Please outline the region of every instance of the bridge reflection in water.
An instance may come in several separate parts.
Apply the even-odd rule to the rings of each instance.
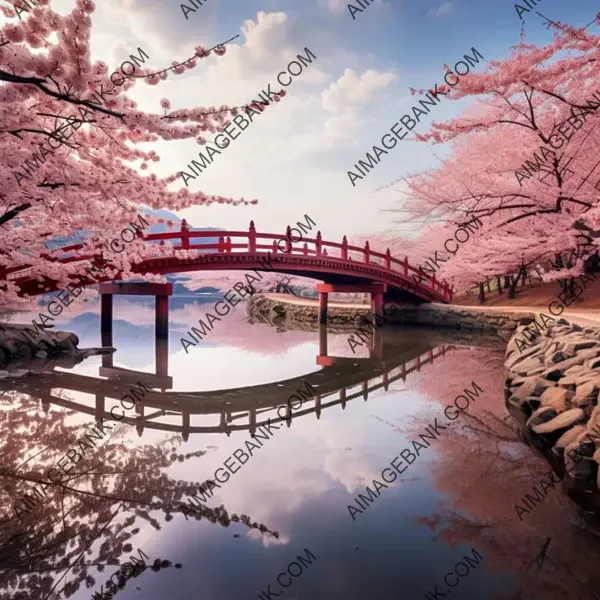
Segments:
[[[410,347],[399,348],[397,335],[389,337],[379,332],[375,342],[378,356],[366,358],[327,357],[331,364],[321,370],[301,376],[259,385],[210,391],[184,392],[166,391],[174,384],[168,373],[168,339],[156,337],[155,374],[113,367],[113,355],[103,355],[98,377],[62,371],[46,370],[36,373],[34,377],[0,380],[0,390],[15,390],[40,400],[46,414],[51,404],[92,416],[97,423],[118,421],[109,412],[131,388],[137,389],[137,381],[142,382],[148,390],[142,400],[119,421],[135,427],[140,437],[146,429],[179,433],[186,442],[191,433],[222,433],[228,435],[233,431],[248,431],[252,434],[269,419],[274,423],[285,421],[289,428],[295,419],[314,413],[318,419],[324,409],[339,405],[344,409],[349,401],[362,397],[366,402],[369,394],[381,389],[387,390],[390,384],[400,379],[404,381],[409,374],[422,368],[447,352],[453,346],[441,345],[423,335],[411,340]],[[293,411],[288,407],[278,415],[276,410],[300,389],[307,390],[306,381],[317,394],[305,399],[302,406]],[[82,401],[69,400],[60,396],[69,391],[91,394],[96,400]],[[192,425],[192,416],[214,417],[215,425]],[[112,343],[112,330],[105,329],[102,333],[103,346]]]

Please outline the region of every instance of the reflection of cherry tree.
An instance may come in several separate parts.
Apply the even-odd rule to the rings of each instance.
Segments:
[[[46,480],[47,470],[71,448],[77,448],[77,440],[88,431],[90,424],[66,425],[66,417],[74,413],[53,411],[46,416],[37,411],[29,397],[10,391],[1,402],[0,421],[3,431],[11,431],[10,438],[3,437],[1,449],[4,462],[0,471],[0,499],[3,509],[0,518],[0,600],[23,598],[58,599],[63,592],[68,598],[84,584],[89,588],[97,584],[91,572],[99,565],[120,565],[135,544],[135,537],[140,531],[139,520],[159,531],[163,528],[161,521],[170,522],[178,512],[186,497],[197,492],[200,483],[173,479],[166,472],[172,465],[203,456],[204,450],[183,454],[178,452],[180,441],[176,438],[132,448],[114,438],[99,447],[87,451],[84,457],[72,469],[59,483],[45,486],[45,496],[26,513],[19,511],[21,521],[12,507],[23,495],[41,487],[38,482]],[[229,515],[224,506],[199,508],[187,519],[206,520],[227,528],[231,522],[241,522],[249,528],[279,536],[245,516]],[[95,554],[95,560],[83,560],[86,555]],[[31,596],[31,590],[37,590],[37,596]]]
[[[514,505],[524,506],[521,500],[526,494],[534,494],[532,488],[548,475],[550,464],[532,449],[524,446],[518,425],[506,409],[502,392],[504,386],[503,355],[480,349],[459,349],[444,356],[420,374],[420,389],[441,405],[434,410],[440,424],[448,425],[442,411],[465,387],[471,389],[471,380],[475,381],[484,391],[455,422],[444,431],[436,445],[438,456],[433,468],[437,488],[449,496],[452,508],[421,517],[418,521],[429,528],[452,547],[467,542],[483,554],[487,568],[500,572],[513,571],[518,579],[518,588],[514,598],[541,598],[553,600],[577,598],[599,598],[590,588],[597,579],[595,562],[592,558],[600,548],[597,541],[583,525],[574,502],[562,492],[561,485],[557,483],[534,508],[520,520]],[[421,431],[432,415],[427,414],[423,422],[413,424],[416,432]]]

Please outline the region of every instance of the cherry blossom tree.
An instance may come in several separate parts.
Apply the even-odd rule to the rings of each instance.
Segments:
[[[137,84],[158,85],[169,77],[183,74],[198,66],[199,61],[211,55],[223,56],[228,48],[225,42],[213,48],[197,46],[189,57],[181,56],[167,68],[155,70],[141,68],[147,55],[143,48],[132,49],[136,59],[134,68],[112,73],[107,64],[90,58],[90,39],[95,6],[93,0],[76,0],[74,9],[64,16],[52,10],[49,0],[39,0],[34,7],[16,9],[5,3],[0,8],[5,18],[0,30],[0,145],[4,168],[0,174],[0,207],[2,230],[1,269],[29,262],[37,275],[53,278],[63,287],[77,270],[77,265],[56,265],[47,259],[45,241],[58,235],[72,236],[81,231],[91,232],[81,252],[85,255],[108,242],[135,218],[139,205],[176,210],[218,202],[231,205],[256,204],[256,200],[234,199],[191,190],[180,171],[164,178],[148,172],[150,164],[160,162],[160,156],[155,150],[141,150],[140,143],[194,138],[200,146],[207,143],[204,134],[222,131],[240,110],[260,112],[256,106],[171,109],[170,99],[162,99],[156,113],[142,112],[128,94]],[[131,275],[130,264],[156,252],[138,239],[115,262],[124,275]],[[0,290],[0,303],[18,302],[15,286],[8,281]],[[286,94],[282,90],[274,99],[278,101]],[[187,184],[174,190],[170,184]]]
[[[446,122],[433,124],[429,132],[417,135],[416,141],[449,144],[451,153],[436,169],[407,177],[408,196],[402,208],[414,219],[430,219],[442,222],[424,230],[417,243],[425,254],[438,250],[449,261],[440,268],[440,278],[448,278],[458,287],[467,288],[478,282],[505,274],[521,275],[538,265],[547,264],[560,252],[586,247],[588,256],[597,250],[600,236],[600,211],[597,186],[600,179],[598,112],[600,100],[595,74],[600,54],[600,36],[580,27],[554,23],[554,40],[541,47],[521,42],[505,61],[489,61],[483,72],[472,72],[461,78],[454,87],[446,85],[440,88],[449,102],[469,97],[475,101],[458,116]],[[483,232],[472,238],[453,256],[443,250],[443,241],[476,216],[484,223]],[[580,274],[584,268],[584,260],[579,260],[568,270],[546,275],[551,279]]]

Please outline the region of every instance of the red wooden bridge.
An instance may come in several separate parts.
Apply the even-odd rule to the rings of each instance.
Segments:
[[[372,250],[367,240],[364,247],[349,245],[345,235],[341,243],[324,241],[319,230],[315,238],[294,239],[289,225],[285,234],[257,233],[252,220],[248,231],[190,231],[184,219],[180,231],[145,235],[138,231],[137,236],[145,241],[158,244],[161,248],[160,253],[133,265],[132,271],[141,276],[148,274],[160,275],[205,270],[245,270],[270,271],[311,278],[346,288],[350,285],[384,284],[392,291],[399,291],[422,301],[451,302],[452,292],[449,285],[423,273],[409,263],[406,257],[402,260],[392,257],[389,248],[383,253]],[[83,283],[73,275],[73,281],[80,285],[91,285],[102,282],[123,280],[120,274],[112,278],[96,270],[92,281],[89,275],[83,276],[83,269],[92,265],[100,266],[116,252],[107,249],[78,254],[79,250],[88,250],[82,243],[56,249],[43,255],[48,260],[63,264],[82,262]],[[56,281],[40,277],[34,272],[31,264],[0,268],[0,280],[15,282],[21,295],[38,295],[60,289]],[[193,257],[180,257],[181,250],[196,251]],[[218,237],[218,243],[202,243],[203,239]],[[414,293],[406,293],[407,284],[416,286]],[[270,251],[269,269],[265,269],[265,261]]]

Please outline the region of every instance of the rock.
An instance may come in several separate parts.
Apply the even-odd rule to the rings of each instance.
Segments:
[[[511,369],[513,373],[523,376],[530,375],[533,370],[545,366],[537,356],[529,356],[522,361],[517,364]],[[583,359],[581,362],[583,363]]]
[[[554,367],[558,369],[564,374],[566,370],[570,367],[574,365],[584,365],[585,360],[590,357],[585,357],[584,354],[590,350],[580,351],[577,356],[555,363]]]
[[[580,434],[585,432],[585,425],[579,424],[575,425],[563,433],[561,437],[555,442],[554,448],[558,450],[564,450],[566,446],[573,442],[578,438]]]
[[[578,408],[574,408],[563,412],[548,422],[533,426],[532,429],[535,433],[540,434],[554,433],[571,428],[574,425],[580,424],[585,418],[584,411]]]
[[[521,408],[525,413],[526,415],[530,415],[534,412],[540,408],[541,402],[539,397],[529,397],[522,403]]]
[[[526,424],[528,428],[550,421],[558,415],[557,411],[551,407],[541,407],[534,412],[528,420]]]
[[[590,381],[595,382],[600,389],[600,372],[593,372],[589,372],[583,373],[578,376],[579,383],[586,383]]]
[[[73,345],[78,346],[80,342],[79,338],[76,334],[71,332],[66,332],[58,331],[54,333],[54,335],[59,343],[65,340],[72,341]]]
[[[596,429],[600,430],[600,406],[595,406],[592,411],[589,419],[586,425],[587,429],[593,431]]]
[[[523,412],[526,416],[530,416],[535,410],[539,409],[540,405],[540,399],[537,397],[528,397],[522,400],[511,395],[507,400],[508,403],[514,406]]]
[[[571,400],[572,405],[580,407],[589,405],[590,404],[597,404],[598,396],[598,386],[595,382],[592,381],[588,382],[577,384],[575,396]]]
[[[577,353],[577,357],[583,357],[585,361],[586,360],[590,360],[596,358],[600,353],[600,348],[593,348],[595,349],[590,349],[582,350]]]
[[[9,372],[5,370],[0,370],[0,378],[5,378],[9,376]]]
[[[572,358],[572,355],[568,355],[562,351],[557,351],[559,352],[555,352],[551,358],[551,362],[555,364],[557,363],[566,361],[567,359]]]
[[[49,355],[48,354],[47,352],[43,350],[40,350],[36,352],[35,356],[38,358],[45,358]]]
[[[25,376],[29,374],[30,372],[29,370],[21,369],[16,369],[16,370],[9,372],[9,377],[15,377],[20,378]]]
[[[550,383],[546,380],[536,376],[525,378],[522,385],[512,391],[512,395],[519,400],[524,401],[528,396],[540,397],[549,386],[550,388]]]
[[[511,356],[505,360],[505,368],[511,370],[514,366],[518,364],[523,360],[533,355],[536,355],[540,353],[540,348],[537,346],[533,346],[535,347],[528,348],[522,352],[517,352],[517,354]],[[515,346],[516,349],[516,343]]]
[[[8,360],[11,360],[17,353],[17,348],[16,344],[12,341],[6,339],[3,336],[0,340],[0,348],[4,353]]]
[[[579,445],[576,441],[566,446],[564,456],[564,461],[565,469],[569,475],[575,478],[580,479],[588,478],[591,474],[591,461],[584,459],[581,454],[581,450]],[[578,462],[572,459],[573,451],[577,452],[576,458]],[[590,458],[595,454],[592,451]]]
[[[550,387],[542,393],[540,398],[541,402],[541,407],[552,407],[558,413],[564,412],[569,408],[567,402],[567,390],[559,387]]]
[[[594,441],[599,440],[600,443],[600,437],[596,434],[591,434],[587,426],[585,431],[578,435],[572,443],[573,444],[577,444],[577,452],[583,456],[592,457],[596,449]]]
[[[581,341],[575,342],[571,342],[566,344],[564,350],[574,355],[578,353],[581,350],[589,349],[597,347],[600,351],[600,347],[597,340],[588,340],[582,339]]]
[[[565,376],[569,376],[577,374],[583,371],[586,371],[586,368],[582,365],[573,365],[573,366],[567,369],[564,373]]]
[[[70,339],[66,339],[61,342],[61,349],[65,352],[71,354],[73,354],[77,352],[77,348]]]
[[[589,406],[597,405],[597,397],[593,400],[592,398],[586,397],[579,397],[575,396],[571,401],[571,405],[574,407],[583,409]]]
[[[557,381],[559,387],[574,391],[579,380],[578,375],[567,376],[562,378]]]
[[[550,366],[540,375],[553,381],[557,381],[563,377],[566,370],[575,365],[583,365],[586,359],[583,355],[585,352],[589,352],[589,350],[583,350],[576,356]],[[522,375],[526,375],[523,372]]]

